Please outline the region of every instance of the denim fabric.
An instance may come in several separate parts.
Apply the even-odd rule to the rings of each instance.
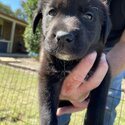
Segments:
[[[119,74],[114,78],[111,80],[111,83],[110,88],[108,94],[106,109],[105,117],[104,121],[104,125],[113,125],[116,115],[116,111],[115,109],[119,103],[120,102],[121,94],[121,83],[123,78],[125,78],[125,71],[123,71],[123,72]],[[68,125],[70,121],[70,114],[68,114],[58,117],[58,125]]]
[[[58,119],[58,125],[68,125],[70,121],[70,115],[72,114],[64,114],[66,115],[59,116]]]
[[[115,109],[119,103],[121,98],[121,83],[123,78],[125,78],[125,71],[123,71],[123,72],[119,74],[113,79],[112,79],[110,88],[108,94],[106,109],[105,117],[104,121],[104,125],[113,125],[116,115],[116,111]]]

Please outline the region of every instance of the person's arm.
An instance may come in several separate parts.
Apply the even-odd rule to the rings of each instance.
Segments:
[[[118,74],[124,70],[125,70],[125,29],[119,41],[111,50],[107,55],[107,58],[109,62],[111,69],[112,77],[114,77]]]

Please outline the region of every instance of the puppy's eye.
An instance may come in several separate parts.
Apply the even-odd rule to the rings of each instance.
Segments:
[[[57,14],[57,9],[54,8],[52,9],[48,12],[48,15],[52,16],[56,16]]]
[[[84,18],[88,20],[93,20],[93,14],[89,12],[88,12],[84,14],[83,17]]]

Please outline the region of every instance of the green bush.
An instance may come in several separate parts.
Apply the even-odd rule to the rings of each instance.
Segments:
[[[39,52],[40,44],[40,35],[41,37],[40,33],[41,35],[40,30],[39,28],[37,29],[35,34],[33,34],[32,30],[32,26],[29,24],[26,28],[24,34],[25,47],[26,46],[28,52],[38,53]]]
[[[37,4],[38,0],[27,0],[26,2],[22,2],[22,5],[24,9],[26,14],[27,14],[27,19],[28,25],[25,30],[24,35],[24,39],[25,45],[27,49],[28,52],[31,53],[37,53],[39,52],[40,44],[40,39],[41,35],[40,37],[41,31],[40,33],[41,29],[41,28],[40,24],[37,29],[35,34],[33,34],[32,29],[32,25],[33,21],[32,23],[33,17],[34,16],[37,6]]]

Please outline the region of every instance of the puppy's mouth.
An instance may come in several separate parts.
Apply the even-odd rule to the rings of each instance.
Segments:
[[[53,56],[54,56],[58,59],[66,61],[71,61],[75,60],[80,59],[80,57],[74,53],[63,51],[59,49],[55,48],[57,49],[48,49],[50,50],[46,49],[45,49],[47,52],[48,53]]]
[[[58,59],[66,61],[71,61],[78,60],[82,58],[83,58],[83,57],[85,54],[86,53],[79,50],[81,49],[74,49],[76,48],[72,49],[74,48],[66,49],[62,47],[56,46],[57,47],[53,47],[45,48],[45,49],[47,52],[49,54],[56,57]]]
[[[68,61],[78,60],[82,58],[80,55],[76,55],[78,54],[71,52],[73,53],[63,51],[62,53],[62,51],[58,52],[60,51],[56,52],[57,53],[53,54],[52,55],[61,60]]]
[[[77,59],[72,56],[68,54],[64,53],[58,53],[54,56],[56,56],[56,58],[67,61],[76,60],[74,59]]]

